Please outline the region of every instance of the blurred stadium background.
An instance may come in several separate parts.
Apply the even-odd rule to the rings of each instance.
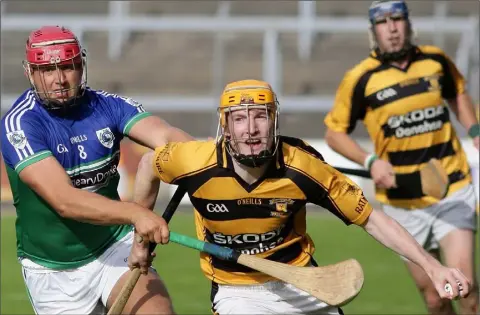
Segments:
[[[325,131],[323,119],[332,105],[336,89],[346,71],[369,54],[367,10],[372,1],[237,1],[73,1],[25,1],[9,0],[1,2],[1,106],[2,116],[21,92],[29,86],[22,69],[25,42],[30,31],[42,25],[65,25],[75,32],[88,52],[88,84],[93,88],[129,96],[144,104],[146,109],[199,138],[215,137],[217,122],[216,109],[219,94],[226,82],[248,78],[263,79],[271,83],[278,95],[281,106],[281,133],[304,138],[320,151],[331,165],[358,167],[330,150],[322,139]],[[479,1],[450,1],[408,0],[418,44],[434,44],[444,49],[468,80],[470,92],[477,105],[479,100]],[[120,170],[122,177],[120,192],[124,199],[129,199],[138,161],[145,148],[124,140]],[[478,183],[478,152],[474,149],[463,128],[455,123]],[[1,191],[2,213],[11,208],[12,197],[2,161],[1,166]],[[373,201],[373,186],[370,181],[352,177],[365,191],[368,198]],[[365,129],[359,124],[354,134],[360,143],[371,149]],[[163,184],[158,205],[165,205],[174,188]],[[402,313],[401,309],[378,309],[374,308],[354,309],[372,313]],[[208,308],[193,309],[193,313],[208,313]],[[5,237],[2,237],[2,267],[3,261]],[[2,291],[8,283],[2,276]],[[12,308],[7,308],[5,312],[16,312],[12,304]],[[188,208],[189,202],[186,198],[183,205]],[[410,312],[419,313],[418,308]]]

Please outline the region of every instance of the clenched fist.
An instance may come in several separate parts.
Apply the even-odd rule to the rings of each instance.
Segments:
[[[136,234],[141,237],[143,242],[153,242],[159,244],[167,244],[169,240],[169,230],[168,225],[164,219],[160,216],[154,212],[149,210],[145,210],[136,214],[132,221],[136,231]]]
[[[387,189],[396,188],[396,180],[394,171],[392,165],[388,162],[380,159],[376,159],[372,164],[370,168],[371,175],[374,182],[376,186]]]

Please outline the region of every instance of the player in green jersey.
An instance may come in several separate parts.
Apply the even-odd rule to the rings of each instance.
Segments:
[[[74,34],[66,28],[47,26],[34,31],[29,36],[26,46],[25,71],[32,85],[31,89],[24,92],[2,119],[2,152],[8,174],[16,208],[17,252],[32,305],[37,314],[81,314],[104,313],[113,303],[127,278],[129,267],[139,267],[144,274],[139,280],[125,308],[125,313],[161,314],[174,313],[168,293],[157,273],[148,271],[151,260],[147,242],[164,243],[168,242],[168,226],[161,217],[150,210],[132,202],[121,202],[117,190],[120,177],[117,169],[120,158],[120,141],[125,136],[150,148],[161,146],[170,141],[185,141],[193,138],[146,112],[141,105],[129,98],[90,89],[86,85],[86,54]],[[135,243],[134,229],[146,242]]]

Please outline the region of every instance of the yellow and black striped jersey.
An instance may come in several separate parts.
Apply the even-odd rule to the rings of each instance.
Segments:
[[[347,224],[363,225],[372,210],[362,191],[355,183],[323,161],[321,155],[310,146],[299,139],[280,136],[279,149],[275,160],[270,165],[263,177],[253,184],[248,184],[234,172],[232,157],[227,152],[223,142],[207,141],[196,141],[181,143],[171,143],[156,149],[153,167],[156,174],[163,182],[185,186],[194,208],[197,237],[201,240],[232,248],[246,254],[252,254],[272,260],[298,266],[304,266],[310,263],[314,248],[314,244],[306,232],[306,203],[310,202],[322,206]],[[235,263],[225,262],[202,252],[200,259],[201,267],[206,277],[216,283],[225,284],[243,284],[262,283],[273,278]]]
[[[432,158],[438,158],[449,175],[450,185],[449,194],[467,185],[471,180],[467,159],[450,120],[448,108],[443,100],[455,99],[457,95],[466,92],[464,79],[448,56],[439,48],[431,46],[417,46],[413,57],[407,67],[403,69],[381,62],[374,53],[346,73],[337,91],[335,103],[332,109],[325,118],[325,123],[329,129],[339,132],[351,133],[354,129],[357,121],[362,120],[374,144],[376,154],[381,158],[389,161],[397,174],[398,188],[388,190],[377,188],[376,197],[380,202],[409,209],[426,207],[438,201],[432,197],[423,195],[421,191],[419,169]]]

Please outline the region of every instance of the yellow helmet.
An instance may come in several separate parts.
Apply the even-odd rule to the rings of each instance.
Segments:
[[[278,143],[278,122],[279,104],[275,93],[270,85],[264,81],[250,79],[233,82],[226,85],[220,98],[220,106],[218,107],[219,123],[217,134],[217,139],[222,139],[226,142],[230,155],[243,164],[253,167],[262,165],[276,154]],[[238,144],[246,139],[233,139],[228,130],[227,117],[228,113],[239,110],[249,110],[251,109],[264,109],[267,113],[266,117],[271,120],[271,129],[266,137],[267,148],[259,154],[241,154],[238,148]]]

